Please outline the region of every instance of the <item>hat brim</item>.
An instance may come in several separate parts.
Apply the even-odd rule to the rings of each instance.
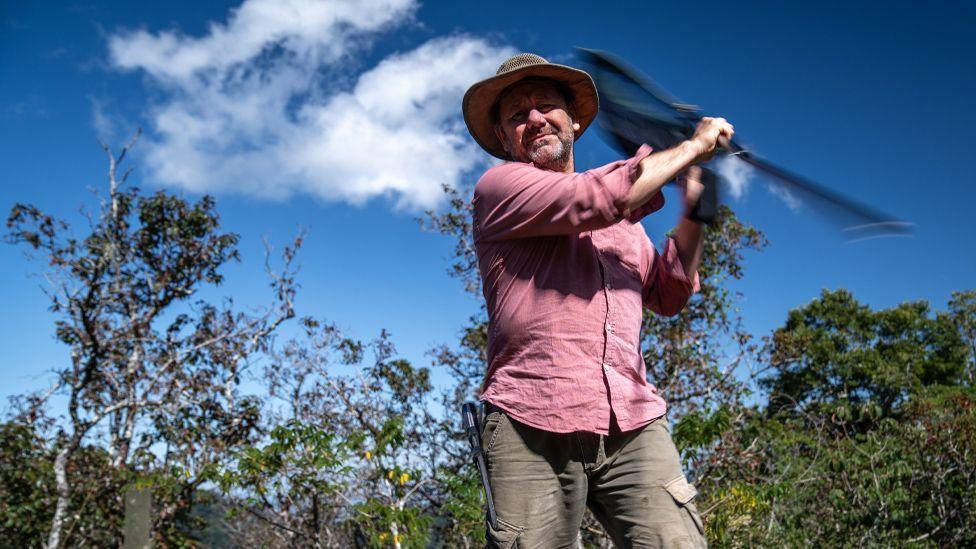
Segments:
[[[466,93],[462,102],[462,110],[465,122],[471,135],[480,146],[495,157],[506,160],[511,159],[495,133],[491,113],[493,107],[502,91],[521,80],[530,77],[546,78],[565,84],[571,91],[573,96],[572,107],[580,127],[574,138],[579,138],[596,117],[599,106],[599,101],[596,86],[588,73],[568,66],[549,63],[540,63],[523,67],[488,78],[471,86]]]

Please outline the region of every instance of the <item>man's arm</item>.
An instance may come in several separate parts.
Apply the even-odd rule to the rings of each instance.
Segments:
[[[488,241],[579,233],[611,226],[624,218],[628,194],[635,180],[638,163],[652,151],[645,145],[633,157],[580,173],[566,173],[543,170],[524,163],[509,163],[490,169],[476,184],[472,201],[476,240]]]
[[[723,118],[704,117],[697,126],[693,137],[670,149],[653,153],[640,161],[637,168],[637,177],[628,194],[626,216],[647,202],[660,191],[661,187],[691,166],[709,160],[720,143],[731,139],[734,133],[734,127]]]
[[[671,149],[649,155],[638,164],[638,175],[628,197],[628,213],[638,208],[659,192],[665,183],[681,173],[679,185],[685,188],[685,210],[673,237],[678,255],[684,272],[689,280],[693,278],[701,260],[703,237],[703,231],[700,223],[690,220],[686,215],[700,197],[703,187],[701,180],[701,169],[697,164],[707,161],[713,156],[718,145],[727,144],[734,134],[734,127],[724,119],[704,117],[699,123],[692,138]]]
[[[664,184],[692,164],[706,160],[713,155],[719,137],[732,135],[732,126],[723,119],[703,118],[692,139],[672,149],[650,154],[646,146],[639,149],[635,157],[586,172],[568,174],[543,170],[521,163],[506,164],[489,170],[475,186],[473,201],[476,239],[484,241],[578,233],[610,226],[627,217],[654,198]]]
[[[701,223],[689,219],[687,215],[690,209],[694,207],[704,188],[701,181],[702,169],[698,166],[692,166],[679,177],[679,185],[685,188],[685,211],[674,233],[673,237],[679,258],[686,276],[691,279],[699,266],[703,247],[703,229]]]
[[[653,260],[642,290],[644,304],[656,313],[668,316],[676,315],[683,309],[691,295],[699,290],[699,280],[697,272],[702,253],[703,231],[701,223],[688,219],[687,213],[694,205],[703,189],[701,181],[701,167],[693,166],[679,176],[679,185],[685,189],[685,203],[684,214],[674,233],[665,246],[663,254],[659,255],[652,251]]]

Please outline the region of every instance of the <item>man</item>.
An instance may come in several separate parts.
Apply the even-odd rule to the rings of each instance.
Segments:
[[[697,164],[711,158],[719,140],[732,138],[734,128],[723,119],[703,119],[692,139],[670,150],[653,152],[645,144],[634,157],[576,174],[572,146],[596,116],[599,98],[589,74],[524,53],[503,62],[496,75],[470,87],[461,106],[470,133],[486,151],[509,162],[489,169],[476,184],[473,200],[474,238],[489,316],[488,370],[481,395],[486,411],[482,437],[499,528],[487,527],[489,547],[574,547],[585,506],[589,506],[619,547],[704,547],[703,526],[692,501],[696,493],[683,474],[664,416],[667,406],[648,382],[639,346],[642,305],[664,315],[677,315],[697,288],[702,232],[700,225],[684,217],[659,255],[638,221],[663,206],[662,185],[678,177],[685,190],[686,212],[702,191]]]

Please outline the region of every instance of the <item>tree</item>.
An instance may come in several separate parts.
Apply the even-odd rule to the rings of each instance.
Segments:
[[[868,428],[878,417],[892,417],[900,404],[925,387],[937,385],[958,385],[965,380],[967,349],[961,336],[965,327],[957,324],[969,320],[963,315],[942,313],[932,316],[926,302],[904,303],[890,309],[875,311],[857,302],[848,291],[823,291],[819,299],[790,312],[785,325],[773,333],[767,353],[772,374],[761,383],[770,393],[770,412],[786,409],[826,406],[843,418],[863,417]],[[856,420],[844,424],[855,427]]]
[[[57,423],[53,470],[56,499],[45,546],[51,549],[63,546],[70,519],[69,508],[80,479],[71,472],[85,441],[98,436],[110,467],[127,483],[133,467],[158,461],[151,448],[158,442],[167,447],[159,467],[179,469],[181,480],[170,487],[158,518],[163,522],[174,520],[179,510],[187,508],[203,475],[188,466],[187,456],[208,455],[217,460],[222,449],[247,439],[253,426],[254,404],[238,396],[239,379],[251,356],[266,350],[272,334],[283,321],[292,317],[295,286],[291,264],[301,239],[285,250],[283,271],[272,273],[273,305],[258,315],[236,311],[232,299],[215,306],[201,300],[188,302],[201,288],[222,283],[221,269],[227,262],[238,260],[237,235],[219,232],[219,220],[213,199],[205,196],[194,204],[161,191],[147,196],[124,184],[132,171],[117,172],[139,133],[116,156],[104,145],[109,161],[109,191],[96,216],[89,216],[89,233],[79,240],[71,235],[68,224],[47,215],[33,205],[16,204],[9,214],[7,242],[24,245],[44,260],[57,339],[71,349],[70,365],[55,370],[55,386],[31,405],[41,408],[52,393],[67,397],[67,417]],[[112,505],[119,506],[120,493],[116,493]]]
[[[428,399],[431,389],[428,371],[398,358],[386,332],[369,344],[343,337],[334,325],[310,318],[302,319],[302,334],[275,351],[265,373],[269,396],[264,415],[269,438],[235,452],[235,461],[216,478],[226,494],[238,497],[238,511],[265,524],[263,529],[248,523],[243,539],[268,545],[302,547],[372,546],[423,547],[427,540],[431,517],[425,497],[434,481],[432,462],[436,461],[436,449],[432,445],[431,426],[435,424]]]
[[[48,532],[57,498],[54,488],[54,469],[55,449],[37,432],[36,427],[19,417],[0,425],[0,547],[37,547]],[[70,508],[76,510],[65,530],[64,538],[67,544],[79,545],[83,542],[97,546],[108,546],[116,544],[123,519],[121,507],[101,504],[106,500],[114,498],[125,480],[119,471],[112,468],[106,451],[98,446],[85,445],[77,451],[68,465],[67,474],[74,479],[75,488],[71,493]]]
[[[976,386],[976,290],[953,292],[952,297],[949,302],[949,314],[958,328],[962,340],[967,347],[969,357],[966,363],[965,379],[969,386]]]
[[[712,508],[709,533],[714,546],[875,545],[971,546],[976,540],[976,468],[976,394],[965,376],[966,366],[972,362],[972,349],[963,343],[970,319],[960,312],[958,301],[951,302],[948,312],[932,312],[926,302],[907,303],[876,311],[856,301],[847,291],[825,291],[819,298],[790,312],[784,325],[773,333],[763,354],[770,367],[761,384],[770,392],[767,404],[747,411],[741,427],[726,443],[733,447],[750,448],[749,459],[720,464],[714,471],[723,481],[706,495]]]

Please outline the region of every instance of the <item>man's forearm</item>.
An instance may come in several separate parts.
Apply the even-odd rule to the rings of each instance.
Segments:
[[[632,186],[627,198],[627,214],[642,206],[660,191],[664,184],[675,178],[677,174],[685,170],[701,153],[701,146],[694,141],[688,140],[671,149],[652,153],[640,161],[637,170],[637,177]]]
[[[702,224],[691,220],[683,216],[673,236],[678,255],[684,271],[690,281],[699,267],[703,246],[703,229]]]

